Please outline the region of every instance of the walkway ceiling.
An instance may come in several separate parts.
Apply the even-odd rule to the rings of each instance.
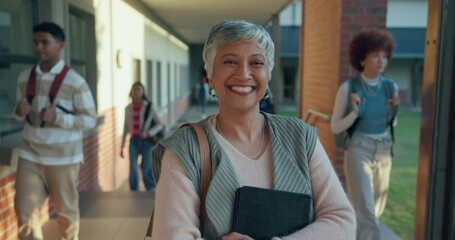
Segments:
[[[259,24],[264,25],[271,19],[273,15],[277,14],[293,0],[141,0],[146,5],[160,18],[183,38],[182,40],[190,44],[203,44],[212,26],[218,22],[225,19],[244,19]]]

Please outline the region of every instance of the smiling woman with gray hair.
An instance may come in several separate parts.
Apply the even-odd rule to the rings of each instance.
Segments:
[[[317,130],[299,119],[267,114],[259,111],[259,102],[266,95],[274,61],[274,45],[267,31],[261,26],[240,20],[221,21],[212,28],[203,52],[210,89],[219,99],[219,113],[198,122],[203,128],[209,142],[212,165],[212,178],[205,198],[207,218],[201,223],[200,212],[201,199],[198,191],[200,185],[198,145],[193,130],[188,127],[179,129],[158,144],[154,151],[154,161],[161,161],[160,176],[157,186],[155,204],[154,223],[152,233],[152,239],[252,239],[252,237],[231,231],[235,200],[235,191],[242,186],[247,186],[291,192],[308,195],[311,203],[306,216],[310,220],[308,225],[291,233],[287,236],[276,236],[272,239],[355,239],[355,219],[354,212],[333,169],[326,153],[317,137]]]

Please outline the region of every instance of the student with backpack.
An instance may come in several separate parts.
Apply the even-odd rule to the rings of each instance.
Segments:
[[[144,86],[139,82],[135,82],[132,86],[130,93],[132,101],[125,109],[125,115],[124,128],[121,146],[120,156],[124,159],[124,149],[126,141],[126,136],[130,134],[129,152],[130,166],[129,181],[130,189],[133,191],[139,191],[139,175],[138,158],[140,154],[142,156],[141,165],[142,178],[147,191],[155,189],[155,181],[152,172],[152,166],[151,153],[153,145],[158,141],[158,137],[164,128],[164,126],[161,122],[156,110],[146,96],[144,92]]]
[[[15,181],[16,193],[14,203],[18,224],[18,239],[43,239],[40,219],[41,207],[48,196],[52,196],[57,215],[60,234],[61,239],[78,239],[79,227],[79,210],[78,181],[80,166],[84,159],[83,148],[83,131],[92,128],[96,125],[96,108],[91,92],[84,78],[71,68],[60,58],[60,54],[64,47],[65,37],[63,29],[55,23],[49,22],[43,22],[33,27],[34,49],[39,62],[33,67],[25,70],[18,76],[17,99],[18,103],[13,115],[17,119],[25,122],[23,133],[23,142],[19,151],[19,159]]]
[[[388,62],[391,58],[396,44],[391,34],[383,30],[367,29],[356,34],[350,43],[349,50],[350,64],[359,72],[357,76],[341,84],[338,90],[331,120],[331,129],[334,134],[340,134],[348,131],[347,138],[343,137],[342,142],[345,149],[344,170],[348,195],[356,211],[357,219],[357,239],[367,240],[372,239],[381,239],[378,219],[385,209],[392,161],[393,127],[397,109],[399,105],[398,88],[394,81],[382,76]],[[388,127],[392,130],[392,140],[387,131]]]

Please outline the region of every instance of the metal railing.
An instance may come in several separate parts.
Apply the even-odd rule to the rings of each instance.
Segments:
[[[313,109],[309,109],[305,117],[305,122],[309,122],[308,121],[313,114],[314,117],[315,115],[317,119],[321,119],[325,121],[330,122],[331,116],[330,114],[323,113],[315,110]]]

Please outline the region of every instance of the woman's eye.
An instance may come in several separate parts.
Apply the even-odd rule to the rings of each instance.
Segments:
[[[228,60],[224,61],[224,64],[236,64],[236,61],[232,60]]]
[[[252,60],[251,65],[256,66],[261,66],[265,64],[261,61],[253,61]]]

